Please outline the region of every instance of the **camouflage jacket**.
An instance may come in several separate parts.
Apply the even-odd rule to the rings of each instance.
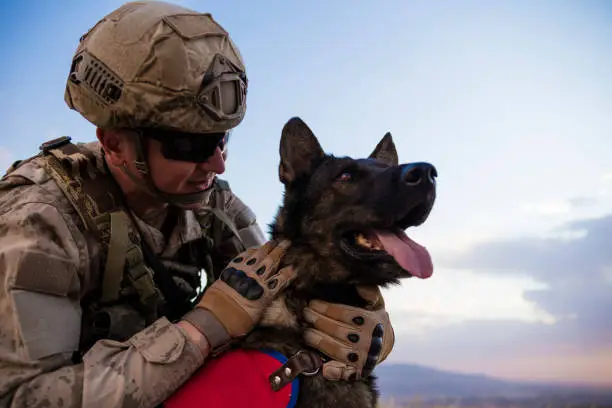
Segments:
[[[85,317],[88,305],[99,295],[103,269],[102,248],[98,239],[85,228],[77,212],[59,186],[50,176],[39,157],[23,164],[6,176],[0,185],[0,407],[147,407],[156,406],[166,399],[202,365],[204,359],[200,351],[189,341],[181,330],[163,315],[147,322],[143,316],[126,318],[120,339],[107,338],[94,339],[91,346],[83,347],[83,335],[89,329]],[[182,211],[167,243],[161,231],[135,217],[141,236],[161,261],[168,264],[177,263],[177,257],[182,248],[202,238],[206,224],[191,211]],[[230,191],[222,196],[221,209],[238,230],[250,229],[261,243],[263,236],[251,210]],[[227,246],[212,260],[221,266],[238,251]],[[232,233],[225,232],[212,244],[216,248],[224,248],[224,240],[230,240]],[[100,147],[96,142],[86,146],[100,158]],[[191,265],[183,258],[180,263],[186,270]]]

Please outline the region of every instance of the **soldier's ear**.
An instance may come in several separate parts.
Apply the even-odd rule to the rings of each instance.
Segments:
[[[381,140],[376,147],[369,157],[376,160],[386,164],[392,166],[398,165],[398,156],[395,145],[390,132],[388,132]]]
[[[325,154],[313,132],[310,129],[299,117],[293,117],[283,127],[280,144],[280,153],[279,176],[280,181],[286,185],[291,183],[300,178],[312,173]]]
[[[130,160],[130,154],[131,148],[128,137],[120,131],[110,130],[105,130],[97,127],[96,132],[97,138],[103,148],[105,156],[110,165],[115,166],[120,166],[127,161]]]

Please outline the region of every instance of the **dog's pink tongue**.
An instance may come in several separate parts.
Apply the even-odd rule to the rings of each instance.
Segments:
[[[423,279],[429,278],[433,272],[433,266],[430,254],[427,249],[410,239],[403,231],[398,233],[399,235],[390,232],[376,231],[376,234],[385,251],[391,255],[402,268],[413,275]]]

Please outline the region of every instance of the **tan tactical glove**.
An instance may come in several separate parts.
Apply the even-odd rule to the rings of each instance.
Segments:
[[[195,326],[207,339],[214,354],[220,352],[234,339],[248,334],[260,320],[264,310],[281,291],[295,278],[296,274],[292,267],[285,267],[278,270],[281,259],[289,245],[289,241],[269,241],[260,247],[250,248],[233,259],[223,271],[220,276],[206,291],[201,300],[193,310],[182,318]]]
[[[322,375],[329,380],[353,380],[369,377],[375,366],[384,360],[392,350],[394,343],[394,333],[387,313],[385,309],[384,300],[378,287],[359,287],[358,292],[369,303],[364,310],[346,305],[330,303],[319,300],[312,300],[304,311],[304,318],[315,327],[306,331],[304,338],[308,344],[332,359],[322,364]]]

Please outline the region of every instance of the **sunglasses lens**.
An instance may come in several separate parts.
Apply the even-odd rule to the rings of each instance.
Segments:
[[[145,137],[150,137],[161,142],[161,152],[166,159],[172,160],[193,162],[200,163],[205,162],[213,156],[218,146],[223,150],[227,144],[229,137],[229,132],[220,133],[202,134],[188,134],[184,133],[163,131],[163,132],[156,131],[153,133],[145,134]]]

